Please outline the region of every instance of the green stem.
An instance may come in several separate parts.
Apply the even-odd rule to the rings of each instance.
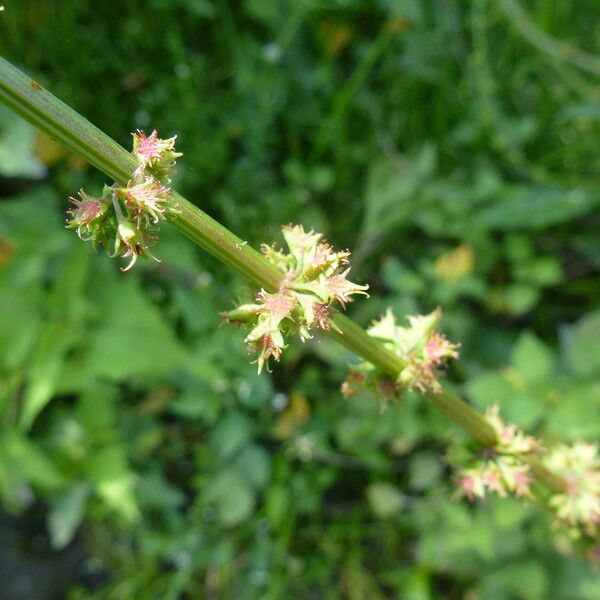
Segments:
[[[77,113],[44,89],[37,83],[0,57],[0,101],[120,184],[125,184],[136,166],[132,155]],[[258,252],[187,200],[175,193],[174,200],[179,209],[178,214],[169,214],[169,219],[177,229],[208,252],[240,273],[254,284],[272,292],[279,289],[282,274]],[[365,330],[346,317],[338,314],[334,321],[342,333],[332,331],[331,335],[344,346],[390,375],[397,376],[404,365],[397,356],[368,335]],[[427,399],[484,445],[493,446],[496,441],[495,433],[488,421],[454,393],[446,390],[439,394],[426,394]],[[560,477],[540,467],[535,467],[538,480],[549,488],[559,491],[565,488],[565,483]]]
[[[445,388],[442,393],[430,392],[424,395],[430,402],[436,406],[448,417],[459,424],[481,443],[486,446],[494,446],[497,441],[495,431],[486,419],[473,409],[454,393]]]

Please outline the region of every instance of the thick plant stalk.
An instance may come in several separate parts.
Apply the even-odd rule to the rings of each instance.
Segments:
[[[0,101],[72,151],[78,154],[118,183],[126,184],[136,166],[133,156],[109,137],[8,62],[0,57]],[[253,284],[270,292],[278,290],[282,278],[281,273],[258,252],[176,192],[173,196],[179,210],[178,214],[169,214],[168,220],[185,235],[215,257],[239,272]],[[367,334],[365,330],[345,316],[339,314],[333,319],[341,332],[331,331],[330,335],[347,348],[395,378],[405,365],[399,357]],[[497,441],[495,431],[488,421],[453,392],[445,389],[440,393],[429,393],[424,396],[484,446],[494,446]],[[532,461],[532,468],[539,482],[556,493],[567,489],[564,479],[544,467],[537,461]]]

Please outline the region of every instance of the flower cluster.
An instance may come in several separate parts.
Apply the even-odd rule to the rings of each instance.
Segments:
[[[256,354],[259,374],[270,358],[278,361],[285,346],[286,336],[298,334],[303,342],[312,337],[311,333],[313,329],[329,330],[336,327],[331,318],[333,309],[339,304],[343,309],[355,294],[366,294],[368,286],[355,284],[347,279],[349,272],[349,251],[336,252],[323,238],[322,234],[306,230],[300,225],[282,227],[288,253],[271,246],[263,245],[261,250],[268,260],[282,272],[282,283],[274,294],[261,289],[253,304],[245,304],[222,315],[227,322],[248,324],[251,330],[244,340]]]
[[[176,160],[181,154],[174,151],[175,136],[165,140],[159,139],[155,129],[150,136],[139,130],[133,134],[133,154],[138,164],[126,186],[113,185],[105,186],[101,198],[94,198],[81,190],[78,198],[69,198],[74,207],[67,212],[71,219],[67,221],[67,227],[76,229],[80,239],[91,242],[95,249],[101,244],[110,256],[130,258],[129,264],[121,270],[129,270],[140,256],[149,256],[157,260],[149,251],[158,241],[158,222],[166,218],[167,211],[177,211],[171,200],[170,178]]]
[[[470,468],[464,470],[459,474],[457,481],[459,492],[470,500],[477,498],[484,498],[487,493],[495,493],[501,497],[505,497],[510,493],[520,497],[533,498],[530,487],[533,479],[527,458],[541,450],[541,443],[534,438],[526,435],[514,424],[505,424],[499,415],[499,408],[496,404],[487,410],[485,417],[495,431],[497,441],[495,446],[486,449],[483,458]]]
[[[370,387],[380,392],[385,391],[387,396],[399,396],[404,388],[414,389],[424,393],[429,392],[440,393],[442,389],[438,379],[439,371],[448,359],[457,358],[459,345],[451,343],[434,328],[442,316],[439,308],[428,315],[408,316],[409,327],[403,327],[397,324],[396,318],[390,308],[380,320],[374,322],[367,330],[368,334],[382,342],[384,346],[396,354],[404,365],[395,382],[377,372],[373,365],[365,362],[353,368],[342,386],[342,392],[347,396],[354,395],[360,387]]]
[[[567,484],[567,488],[564,493],[553,494],[548,503],[553,509],[559,522],[567,527],[577,534],[581,530],[589,536],[596,536],[600,531],[600,458],[597,445],[583,442],[578,442],[571,446],[561,445],[554,448],[543,458],[546,466],[564,478]]]

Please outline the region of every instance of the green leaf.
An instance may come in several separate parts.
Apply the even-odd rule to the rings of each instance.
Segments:
[[[221,408],[221,397],[211,387],[209,381],[199,380],[194,380],[192,384],[188,385],[182,392],[180,396],[170,403],[169,408],[170,412],[184,419],[196,420],[200,419],[209,425],[213,426],[217,418]]]
[[[41,316],[38,296],[34,289],[10,287],[0,279],[4,285],[0,285],[0,315],[10,315],[10,318],[0,318],[0,365],[8,369],[15,369],[31,351],[34,345],[41,326]]]
[[[547,419],[547,429],[550,434],[560,439],[571,441],[582,439],[595,440],[600,438],[600,382],[595,382],[589,384],[569,386],[567,390],[560,395],[560,401],[549,413]]]
[[[415,213],[415,196],[420,188],[432,175],[435,169],[437,160],[435,147],[430,144],[424,144],[414,158],[401,168],[384,159],[374,163],[369,174],[368,184],[365,196],[365,214],[361,236],[361,241],[376,239],[383,236],[392,229],[397,228],[412,218]]]
[[[218,456],[223,460],[227,460],[237,453],[240,449],[246,445],[250,439],[251,435],[251,428],[249,419],[243,414],[239,412],[230,412],[219,422],[211,437],[211,444]]]
[[[90,265],[89,255],[86,248],[78,246],[67,257],[59,274],[55,280],[45,305],[51,320],[42,331],[28,365],[28,382],[19,421],[20,429],[27,432],[37,417],[54,395],[58,385],[67,353],[81,336],[80,319],[83,309],[82,296]]]
[[[141,289],[137,280],[132,277],[104,283],[103,288],[96,297],[102,312],[102,324],[91,333],[83,357],[70,367],[74,378],[79,379],[82,386],[89,378],[104,377],[116,381],[122,380],[135,375],[162,375],[184,368],[187,363],[188,355],[159,310],[152,303]]]
[[[61,271],[55,279],[47,301],[47,307],[51,313],[56,314],[75,323],[80,317],[85,307],[84,292],[90,271],[92,256],[88,247],[84,244],[76,244],[64,258],[64,262]]]
[[[514,269],[516,278],[522,281],[541,287],[555,285],[561,282],[563,279],[561,264],[557,258],[553,256],[547,256],[534,259],[518,265]]]
[[[116,409],[115,405],[119,390],[117,386],[103,382],[96,382],[92,385],[88,385],[79,397],[76,407],[76,414],[81,424],[90,432],[105,432],[110,431],[115,427],[116,415]]]
[[[254,508],[255,500],[254,492],[234,470],[225,470],[215,476],[205,493],[204,500],[215,505],[221,522],[228,527],[232,527],[239,524],[249,517]]]
[[[3,199],[0,205],[0,232],[16,242],[16,253],[7,267],[10,272],[14,262],[17,271],[12,273],[14,278],[30,284],[39,283],[40,270],[48,257],[75,247],[81,243],[64,228],[64,213],[58,210],[59,204],[56,191],[46,185],[38,185],[25,193],[11,198]],[[62,200],[60,205],[65,208],[66,202]]]
[[[282,524],[289,513],[291,502],[291,497],[289,487],[276,483],[269,487],[266,493],[265,506],[265,512],[272,526],[277,530]]]
[[[502,230],[541,229],[555,224],[569,221],[591,210],[594,206],[594,202],[581,190],[572,190],[549,188],[516,187],[506,189],[502,198],[498,198],[495,202],[478,214],[477,219],[481,226]]]
[[[240,475],[249,485],[255,489],[260,489],[266,484],[269,478],[271,470],[271,461],[269,453],[263,447],[253,444],[243,448],[233,465]]]
[[[469,380],[466,387],[467,395],[480,410],[484,410],[493,404],[499,404],[501,409],[501,415],[507,422],[516,422],[519,426],[527,428],[532,425],[542,417],[545,407],[543,397],[534,392],[523,388],[524,382],[509,369],[502,373],[496,372],[486,372],[478,375]]]
[[[600,309],[584,316],[574,325],[565,329],[562,336],[563,350],[567,364],[576,375],[589,376],[600,373]]]
[[[483,579],[481,598],[525,598],[532,600],[541,600],[551,597],[548,593],[549,582],[548,573],[540,563],[532,561],[525,560],[518,562],[513,562],[504,565]]]
[[[72,346],[74,342],[78,337],[78,333],[61,322],[48,324],[41,334],[29,367],[29,379],[24,398],[22,411],[19,420],[19,426],[22,431],[29,430],[36,418],[53,396],[60,377],[66,353]]]
[[[174,485],[170,484],[161,473],[153,472],[140,478],[137,488],[140,501],[143,506],[157,509],[168,510],[175,509],[181,506],[185,500],[185,496],[181,490]]]
[[[51,544],[54,549],[61,549],[70,543],[74,536],[84,516],[86,502],[89,496],[90,490],[88,483],[80,483],[72,487],[53,501],[49,513],[47,523]]]
[[[488,371],[472,377],[467,383],[466,388],[466,393],[469,399],[474,402],[477,408],[483,410],[494,404],[499,404],[502,406],[511,396],[514,392],[514,388],[508,380],[500,374],[494,371]]]
[[[434,454],[422,452],[414,455],[410,460],[410,487],[415,490],[426,490],[439,480],[442,473],[442,466],[439,459]]]
[[[396,487],[388,483],[382,482],[369,485],[367,489],[367,497],[370,507],[378,518],[388,518],[398,513],[404,507],[404,496],[398,491]]]
[[[529,311],[535,306],[539,299],[540,294],[537,288],[533,286],[525,284],[511,284],[505,287],[504,299],[507,312],[512,315],[521,315]]]
[[[0,444],[0,457],[19,478],[36,486],[49,490],[54,490],[61,487],[64,483],[64,477],[47,455],[28,439],[14,430],[3,434]]]
[[[552,353],[546,345],[533,334],[529,332],[525,332],[520,336],[511,353],[511,364],[522,377],[529,383],[537,383],[545,380],[552,375],[554,368],[554,361]]]
[[[86,467],[86,472],[98,495],[106,504],[110,508],[114,510],[127,521],[136,521],[139,517],[139,511],[134,492],[134,476],[128,467],[124,448],[120,445],[114,445],[102,449],[88,460]]]

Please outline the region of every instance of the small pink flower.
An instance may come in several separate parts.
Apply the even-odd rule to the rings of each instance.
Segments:
[[[102,201],[86,194],[82,188],[78,193],[81,198],[69,197],[69,200],[75,207],[66,212],[79,222],[85,224],[89,223],[101,215],[103,208],[105,205]]]
[[[475,491],[476,482],[474,476],[463,476],[458,478],[458,483],[461,493],[471,501],[475,499]]]
[[[514,493],[519,497],[531,498],[532,496],[530,486],[533,481],[533,479],[528,471],[517,471],[513,473],[514,480],[514,484],[515,488]]]
[[[175,144],[176,136],[166,139],[160,139],[155,129],[148,137],[142,130],[138,130],[133,134],[133,153],[140,164],[134,175],[141,177],[146,168],[153,169],[163,175],[167,175],[175,164],[175,160],[183,154],[175,152]]]
[[[92,221],[100,216],[103,210],[104,205],[101,201],[86,194],[82,189],[79,193],[80,199],[73,197],[69,197],[70,202],[75,205],[75,208],[67,211],[67,213],[72,215],[73,219],[83,224],[88,224]]]
[[[484,482],[480,474],[472,470],[470,471],[466,471],[460,475],[457,481],[459,491],[461,495],[472,501],[477,497],[482,498],[485,496]]]
[[[94,246],[98,243],[101,236],[101,224],[106,213],[107,203],[99,199],[89,196],[81,189],[79,193],[80,199],[70,196],[69,201],[75,206],[66,213],[72,217],[67,221],[67,228],[76,228],[78,236],[84,241],[92,241]]]
[[[258,372],[260,373],[264,365],[266,365],[269,372],[269,361],[272,357],[275,361],[279,361],[284,346],[279,345],[272,335],[266,334],[251,345],[252,349],[258,353],[258,357],[256,361],[258,364]]]
[[[338,302],[343,306],[350,301],[353,294],[364,293],[368,287],[355,284],[347,280],[349,268],[342,272],[340,267],[348,265],[349,251],[335,252],[327,242],[322,241],[322,234],[306,230],[300,225],[289,225],[281,228],[289,252],[281,251],[272,246],[262,244],[261,249],[267,260],[282,273],[278,291],[271,294],[262,289],[257,296],[252,311],[248,311],[248,305],[225,315],[230,320],[245,321],[251,328],[244,341],[260,354],[257,360],[259,371],[270,357],[277,359],[285,346],[284,337],[294,334],[298,335],[303,342],[312,337],[311,331],[315,328],[327,331],[338,328],[331,318],[334,303]]]
[[[442,364],[447,358],[458,358],[458,350],[460,344],[451,344],[444,335],[433,331],[425,345],[424,352],[429,362],[436,366]]]
[[[162,155],[164,147],[160,140],[158,138],[158,134],[155,128],[148,137],[142,130],[137,130],[135,134],[133,134],[135,147],[134,148],[134,152],[139,159],[146,164],[150,163],[154,159],[160,159]]]
[[[263,311],[271,316],[273,320],[279,323],[284,318],[288,316],[296,304],[294,300],[285,294],[281,292],[274,294],[267,293],[265,290],[261,290],[257,296],[257,301],[263,303],[264,307]]]
[[[491,492],[495,492],[501,497],[506,497],[506,492],[503,480],[501,476],[496,470],[491,470],[489,467],[484,474],[484,483],[488,488]]]
[[[562,445],[554,447],[544,458],[545,464],[564,478],[567,484],[566,492],[554,494],[548,503],[555,509],[558,521],[572,527],[577,527],[590,535],[597,535],[600,521],[600,458],[597,445],[584,442],[577,442],[571,446]]]
[[[167,202],[170,192],[170,188],[162,184],[156,179],[152,177],[148,177],[141,182],[118,190],[123,197],[127,208],[131,211],[138,226],[149,226],[151,222],[156,223],[163,218],[167,207]]]

